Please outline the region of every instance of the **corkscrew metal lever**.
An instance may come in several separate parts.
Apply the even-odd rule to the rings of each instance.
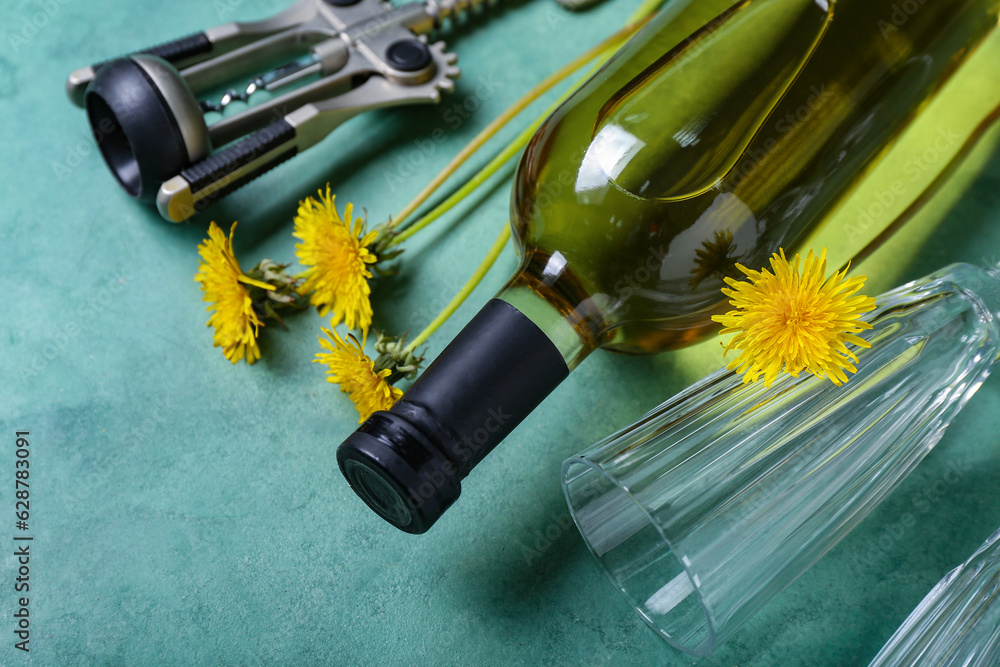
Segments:
[[[427,35],[447,21],[497,0],[432,0],[395,7],[382,0],[300,0],[272,18],[252,23],[229,23],[121,58],[80,69],[71,74],[66,85],[71,101],[85,108],[103,157],[120,184],[133,198],[155,204],[163,217],[178,223],[319,141],[346,120],[366,110],[409,104],[438,102],[442,90],[452,90],[458,71],[455,54],[446,52],[444,42],[428,43]],[[204,114],[217,114],[236,101],[245,102],[263,90],[275,95],[208,124]],[[230,89],[216,102],[202,99],[241,77],[251,81],[244,89]],[[275,92],[294,83],[302,85],[282,94]]]

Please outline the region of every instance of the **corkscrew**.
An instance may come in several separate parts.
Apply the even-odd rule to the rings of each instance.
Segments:
[[[382,0],[300,0],[275,16],[253,23],[229,23],[121,58],[78,69],[69,76],[66,90],[73,103],[85,108],[103,157],[120,185],[135,199],[154,204],[165,219],[180,222],[318,142],[349,118],[368,110],[410,104],[439,102],[441,92],[453,89],[458,70],[455,55],[446,51],[444,42],[429,43],[428,34],[449,22],[498,0],[431,0],[394,7]],[[243,88],[230,88],[217,97],[218,91],[242,78],[250,82]],[[251,98],[265,91],[272,93],[266,101],[250,104]],[[244,106],[236,113],[224,113],[237,102]],[[220,116],[209,125],[205,114]]]

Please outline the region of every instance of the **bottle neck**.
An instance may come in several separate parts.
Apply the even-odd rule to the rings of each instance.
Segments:
[[[559,352],[570,372],[602,344],[601,332],[606,329],[604,311],[598,306],[597,299],[582,288],[567,269],[567,260],[558,252],[548,254],[535,251],[527,254],[518,271],[495,298],[512,306],[541,330]]]
[[[501,291],[496,298],[514,307],[538,327],[552,343],[561,355],[567,367],[571,371],[597,347],[580,334],[571,321],[553,304],[526,286],[512,286]]]
[[[406,532],[417,533],[426,531],[460,495],[460,481],[535,408],[568,375],[569,367],[548,334],[512,305],[500,299],[492,299],[434,361],[389,412],[376,412],[339,447],[337,457],[342,471],[358,495],[381,516]]]
[[[338,464],[354,490],[379,515],[402,530],[413,533],[424,533],[460,495],[461,480],[557,387],[564,377],[598,346],[605,317],[594,298],[574,280],[561,253],[546,254],[528,251],[518,272],[443,351],[390,410],[374,414],[338,448]]]

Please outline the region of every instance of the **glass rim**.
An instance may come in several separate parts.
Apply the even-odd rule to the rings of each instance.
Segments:
[[[701,587],[696,573],[692,573],[688,564],[683,557],[679,556],[670,539],[650,513],[633,495],[626,485],[596,462],[587,458],[584,454],[577,454],[563,461],[561,472],[562,489],[572,519],[586,546],[614,587],[630,606],[654,632],[675,648],[694,657],[707,657],[713,653],[716,643],[716,633],[714,620],[701,592]],[[693,593],[697,595],[699,604],[706,621],[706,637],[693,647],[679,641],[662,625],[651,619],[641,604],[628,592],[626,588],[612,573],[607,567],[604,557],[596,552],[587,534],[577,517],[577,509],[571,498],[567,483],[569,469],[578,465],[584,465],[600,474],[622,492],[640,511],[649,523],[654,527],[662,542],[687,578]]]

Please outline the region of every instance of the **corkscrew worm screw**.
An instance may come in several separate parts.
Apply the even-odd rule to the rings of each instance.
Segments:
[[[428,43],[429,32],[497,0],[431,0],[394,7],[382,0],[300,0],[278,14],[259,22],[226,24],[124,57],[75,70],[66,81],[67,94],[75,104],[85,108],[105,161],[120,184],[134,198],[154,204],[165,219],[178,223],[318,142],[349,118],[368,110],[410,104],[439,102],[441,91],[451,90],[459,73],[455,55],[446,51],[444,42]],[[241,78],[250,81],[243,87],[217,92]],[[265,90],[270,97],[252,105],[251,98]],[[225,113],[234,102],[244,103],[237,113]],[[210,125],[205,114],[218,116]],[[295,82],[301,85],[282,93]]]

